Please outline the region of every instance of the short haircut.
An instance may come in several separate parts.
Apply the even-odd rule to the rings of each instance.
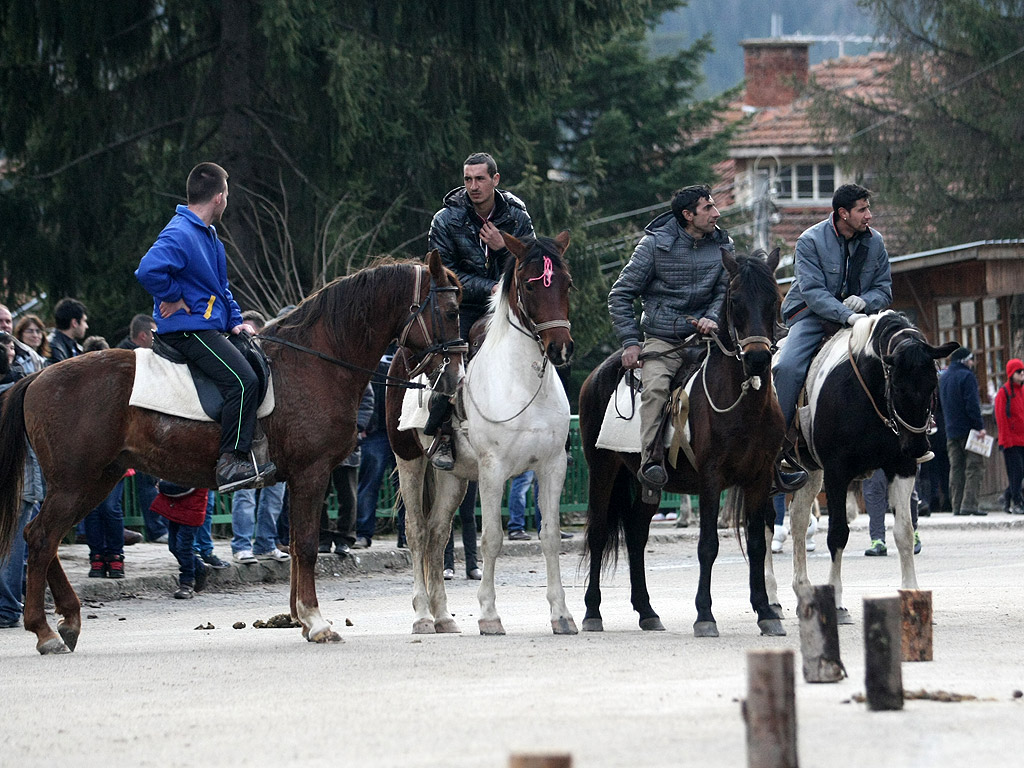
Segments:
[[[85,305],[81,302],[72,298],[64,298],[59,301],[54,310],[55,324],[58,330],[68,330],[73,320],[81,320],[87,313]]]
[[[834,213],[838,213],[840,208],[851,210],[860,199],[870,199],[872,192],[866,188],[856,184],[845,184],[836,189],[832,199],[832,205]]]
[[[211,162],[202,162],[195,166],[189,174],[187,181],[187,201],[189,205],[207,203],[218,194],[223,191],[228,178],[228,173],[223,167]]]
[[[483,152],[477,152],[468,156],[462,166],[473,165],[486,164],[489,176],[494,176],[498,171],[496,162],[490,154]]]
[[[82,349],[84,353],[102,350],[109,349],[109,343],[101,336],[89,336],[82,342]]]
[[[692,213],[696,213],[696,209],[698,202],[702,199],[711,199],[711,189],[709,185],[705,184],[693,185],[682,188],[673,193],[673,197],[671,203],[671,208],[674,215],[681,225],[685,225],[686,222],[682,214],[683,210],[688,210]]]
[[[142,332],[150,329],[157,324],[151,315],[141,314],[137,314],[131,319],[129,334],[132,339]]]
[[[241,313],[242,320],[249,322],[255,326],[257,326],[257,330],[260,329],[266,325],[267,321],[264,315],[259,310],[247,310]]]

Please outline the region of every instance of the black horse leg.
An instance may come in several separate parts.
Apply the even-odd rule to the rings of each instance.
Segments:
[[[627,475],[614,455],[603,451],[596,451],[590,458],[589,504],[586,534],[586,539],[589,555],[589,579],[585,597],[586,612],[582,627],[583,631],[603,631],[603,622],[600,610],[601,596],[600,581],[602,568],[605,558],[617,540],[619,521],[628,511],[631,501]]]
[[[650,520],[657,511],[657,506],[642,503],[639,494],[624,520],[624,532],[629,560],[629,568],[631,588],[631,603],[634,609],[639,615],[639,626],[643,631],[661,631],[665,629],[658,615],[651,606],[647,587],[644,557],[649,536]]]
[[[711,578],[712,568],[719,550],[719,542],[717,528],[720,503],[720,491],[716,488],[702,488],[699,498],[700,531],[698,544],[699,580],[696,601],[697,619],[694,625],[694,636],[699,637],[715,637],[719,635],[716,622],[711,609],[712,602],[711,593]]]
[[[829,525],[827,541],[831,557],[831,564],[829,582],[834,587],[838,624],[852,624],[852,619],[848,610],[844,607],[841,572],[843,552],[847,546],[850,532],[846,514],[846,494],[851,478],[826,466],[824,475],[827,507],[829,512]]]
[[[782,636],[786,634],[779,616],[769,603],[765,579],[765,560],[767,552],[766,521],[769,516],[774,517],[774,511],[770,497],[764,497],[764,501],[751,503],[755,496],[755,492],[745,492],[744,512],[746,524],[746,531],[749,571],[750,602],[757,615],[758,625],[763,635]]]

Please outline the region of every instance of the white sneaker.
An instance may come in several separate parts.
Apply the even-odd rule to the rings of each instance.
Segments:
[[[662,512],[658,512],[652,516],[652,522],[656,522],[665,521],[667,516]]]
[[[811,552],[815,551],[816,547],[816,543],[814,537],[817,531],[817,519],[812,513],[809,523],[807,531],[805,545],[806,551]]]
[[[788,535],[784,525],[775,525],[771,548],[772,554],[777,554],[782,552],[784,542],[787,540]]]
[[[256,554],[255,557],[258,560],[274,560],[280,562],[290,561],[290,555],[281,551],[276,547],[269,552]]]
[[[249,564],[256,563],[257,559],[253,554],[251,550],[245,550],[241,551],[233,552],[232,559],[236,562],[243,564]]]

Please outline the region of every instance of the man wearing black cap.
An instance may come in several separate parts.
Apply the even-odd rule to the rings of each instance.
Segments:
[[[984,438],[985,434],[980,407],[979,385],[974,372],[974,354],[968,347],[961,347],[952,353],[950,366],[939,378],[939,394],[945,422],[950,470],[950,493],[953,515],[987,515],[978,506],[978,496],[984,472],[984,456],[966,449],[967,436],[973,428]]]

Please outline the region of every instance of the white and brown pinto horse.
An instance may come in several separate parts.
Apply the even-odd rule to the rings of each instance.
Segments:
[[[501,503],[506,480],[532,469],[539,485],[540,508],[545,511],[540,538],[547,571],[547,592],[552,630],[557,634],[576,634],[577,628],[566,605],[559,564],[560,531],[557,511],[566,472],[565,444],[570,424],[569,402],[554,367],[568,363],[573,350],[568,313],[569,270],[563,255],[570,242],[567,231],[552,239],[519,240],[503,235],[511,254],[492,302],[486,337],[467,367],[456,412],[455,448],[456,464],[453,471],[436,471],[422,449],[430,440],[420,431],[398,431],[401,393],[388,391],[388,425],[406,507],[407,536],[413,560],[414,588],[414,633],[460,632],[448,608],[443,579],[443,551],[450,534],[454,512],[465,495],[469,481],[478,480],[481,501],[483,576],[478,592],[480,634],[501,634],[505,631],[495,605],[495,569],[503,538]],[[391,375],[403,376],[406,368],[402,354],[395,355]]]
[[[904,316],[891,310],[860,319],[853,328],[840,329],[814,357],[806,380],[807,406],[800,414],[803,435],[808,441],[808,452],[800,455],[810,471],[807,484],[795,493],[790,507],[794,565],[793,586],[799,601],[809,596],[805,538],[811,505],[824,483],[829,513],[828,545],[832,561],[829,582],[834,588],[839,623],[851,623],[849,612],[843,605],[841,573],[842,557],[850,535],[845,499],[852,480],[881,468],[889,481],[888,504],[895,513],[894,535],[900,557],[903,589],[918,588],[913,556],[914,541],[910,505],[917,469],[916,457],[928,451],[927,437],[937,385],[936,360],[947,356],[959,346],[955,341],[936,347],[929,344],[922,333]],[[771,603],[778,604],[776,584],[768,557],[768,586]]]

